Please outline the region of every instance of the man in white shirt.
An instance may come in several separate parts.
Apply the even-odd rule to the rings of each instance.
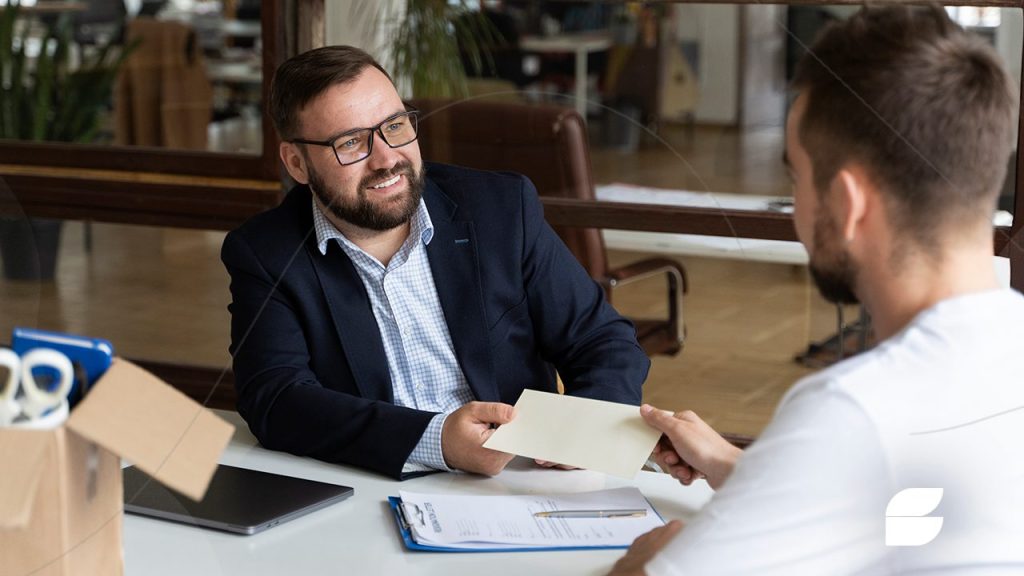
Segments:
[[[783,399],[765,433],[744,453],[732,446],[690,411],[673,414],[644,405],[640,411],[647,422],[665,434],[654,457],[685,485],[703,474],[718,493],[685,530],[678,521],[640,537],[612,574],[789,574],[1024,574],[1024,391],[1017,361],[1024,356],[1024,297],[999,287],[992,265],[993,233],[990,223],[1014,136],[1016,101],[1012,84],[991,48],[954,25],[940,7],[891,6],[864,10],[825,32],[804,58],[793,84],[799,92],[787,122],[786,159],[794,185],[796,230],[809,252],[811,272],[824,297],[837,302],[861,301],[873,315],[878,347],[798,382]]]

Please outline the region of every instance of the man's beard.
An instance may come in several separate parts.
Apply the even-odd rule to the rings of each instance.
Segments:
[[[819,206],[814,228],[814,249],[809,262],[809,268],[813,279],[822,297],[831,302],[839,304],[856,304],[860,301],[854,292],[858,271],[857,266],[853,263],[847,250],[840,243],[838,224],[830,212],[823,206]]]
[[[391,230],[408,222],[418,209],[424,184],[422,168],[418,174],[408,161],[398,164],[389,170],[378,170],[364,177],[360,182],[353,202],[347,202],[340,191],[329,188],[319,174],[309,166],[309,186],[324,207],[335,217],[360,228],[378,231]],[[399,197],[377,202],[371,201],[367,189],[371,185],[385,181],[399,174],[403,175],[407,182],[407,192]]]

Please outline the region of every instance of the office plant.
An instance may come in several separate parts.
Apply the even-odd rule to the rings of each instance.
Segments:
[[[74,67],[72,62],[73,32],[70,18],[66,13],[45,26],[38,54],[33,60],[29,54],[31,25],[17,26],[21,13],[18,2],[10,2],[4,9],[0,18],[0,79],[3,89],[0,93],[0,138],[39,141],[90,142],[96,139],[103,111],[110,102],[112,89],[120,67],[135,46],[122,47],[109,40],[94,51],[81,51],[80,63]]]
[[[24,19],[19,1],[10,1],[0,14],[0,139],[84,143],[94,141],[99,134],[103,111],[108,107],[117,73],[135,45],[123,47],[109,41],[88,52],[81,51],[76,64],[73,60],[72,23],[67,14],[43,24],[38,53],[33,56],[29,48],[33,43],[31,35],[33,27]],[[5,275],[12,278],[28,279],[53,277],[61,221],[27,218],[22,214],[5,214],[0,217],[0,249],[3,255]]]
[[[394,3],[375,0],[362,0],[358,11],[370,15],[369,21],[386,35],[386,56],[382,63],[401,86],[408,86],[413,97],[461,98],[469,95],[464,61],[477,72],[494,69],[491,49],[503,45],[504,40],[484,12],[471,8],[479,3],[474,0],[406,0],[397,7]]]

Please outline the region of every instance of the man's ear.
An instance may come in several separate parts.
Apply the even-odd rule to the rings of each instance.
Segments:
[[[299,145],[288,142],[281,142],[279,146],[279,153],[281,160],[292,179],[301,184],[308,184],[309,180],[305,157],[298,148]]]
[[[862,234],[868,207],[868,198],[870,183],[866,178],[865,172],[857,167],[843,167],[832,181],[830,193],[832,202],[834,202],[838,212],[838,219],[842,237],[848,244]]]

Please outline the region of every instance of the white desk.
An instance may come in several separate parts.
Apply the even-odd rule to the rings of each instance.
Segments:
[[[648,232],[624,230],[602,230],[608,248],[648,252],[762,261],[800,265],[805,265],[808,260],[806,251],[800,242],[732,237],[720,237],[690,234]],[[614,183],[596,186],[596,199],[604,201],[641,203],[718,209],[762,211],[773,209],[773,202],[792,201],[787,197],[671,190]],[[792,206],[775,208],[779,212],[792,213]]]
[[[613,249],[680,255],[725,258],[799,265],[805,265],[809,262],[807,252],[800,242],[736,237],[723,237],[676,233],[647,232],[628,230],[602,230],[606,246]],[[756,195],[664,189],[617,183],[596,185],[595,199],[603,201],[679,206],[725,210],[772,211],[793,214],[792,197]],[[993,225],[1010,227],[1014,218],[1011,213],[999,210],[993,216]],[[1002,259],[996,263],[1000,278],[1009,273],[1003,269],[1007,264]]]
[[[491,576],[533,574],[605,574],[624,550],[510,553],[427,553],[407,551],[402,544],[391,513],[385,501],[388,495],[397,495],[399,488],[429,492],[454,492],[479,494],[550,493],[586,491],[622,486],[630,483],[593,472],[537,469],[521,458],[495,479],[459,474],[441,474],[400,482],[345,466],[333,465],[259,448],[236,413],[218,412],[239,427],[222,459],[222,463],[353,486],[356,493],[346,501],[253,536],[239,536],[130,515],[125,516],[124,539],[127,576],[229,575],[260,576],[339,574],[391,574],[404,576],[450,574],[484,574]],[[664,517],[687,519],[710,498],[711,491],[704,482],[685,488],[666,475],[642,471],[634,481]]]
[[[523,51],[543,53],[575,53],[575,108],[582,118],[586,121],[587,97],[587,57],[589,53],[606,50],[612,46],[611,34],[598,32],[588,32],[586,33],[569,33],[550,36],[525,36],[520,38],[519,46]]]

